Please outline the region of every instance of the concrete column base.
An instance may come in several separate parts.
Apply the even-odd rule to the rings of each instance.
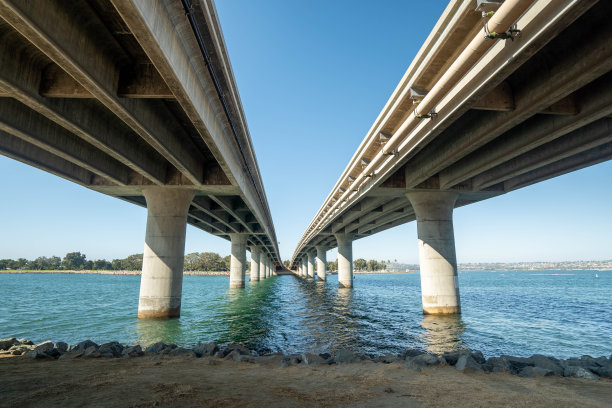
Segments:
[[[315,270],[314,272],[315,266],[315,253],[316,252],[312,251],[307,254],[307,278],[309,279],[313,279],[314,281],[315,275]]]
[[[250,277],[250,281],[254,282],[259,281],[259,276],[260,254],[260,249],[257,247],[251,247],[251,260]]]
[[[259,270],[259,279],[260,281],[265,279],[265,272],[266,256],[264,252],[262,251],[260,255]]]
[[[233,233],[230,234],[231,244],[230,276],[230,288],[244,288],[245,286],[246,253],[246,247],[248,236],[247,234]]]
[[[418,240],[420,264],[420,272],[423,310],[424,314],[457,314],[461,313],[457,267],[452,216],[454,205],[458,195],[456,192],[449,192],[434,191],[430,192],[412,192],[406,194],[415,211],[417,219]]]
[[[316,246],[317,256],[317,261],[316,272],[319,280],[326,281],[327,269],[327,263],[326,256],[327,248],[320,246]]]
[[[352,249],[353,234],[335,234],[338,245],[338,280],[339,288],[353,288],[353,272]]]
[[[171,318],[180,316],[186,224],[189,206],[194,196],[193,190],[158,187],[143,189],[148,211],[142,272],[141,279],[138,312],[138,318]]]

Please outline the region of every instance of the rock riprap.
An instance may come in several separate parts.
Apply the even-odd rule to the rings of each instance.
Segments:
[[[438,355],[415,349],[407,349],[398,354],[387,354],[380,356],[360,354],[344,349],[338,350],[335,354],[307,352],[287,355],[282,353],[258,352],[239,344],[229,344],[221,346],[214,342],[200,343],[190,348],[159,342],[143,347],[139,345],[123,345],[115,341],[99,345],[91,340],[86,340],[71,346],[63,342],[46,341],[36,344],[26,339],[9,338],[0,340],[0,355],[21,356],[25,358],[43,359],[106,358],[130,358],[144,356],[155,358],[208,358],[208,364],[214,364],[219,360],[232,360],[240,362],[285,367],[291,365],[323,365],[365,362],[387,364],[393,363],[402,364],[406,369],[419,370],[435,366],[454,366],[456,370],[463,372],[478,372],[487,373],[506,372],[523,377],[552,376],[575,377],[596,380],[602,378],[612,378],[612,356],[595,358],[586,355],[579,358],[559,359],[550,356],[536,355],[529,357],[500,356],[487,358],[479,351],[459,350]]]

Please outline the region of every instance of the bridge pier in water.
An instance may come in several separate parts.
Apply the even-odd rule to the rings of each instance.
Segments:
[[[340,288],[353,288],[353,270],[352,247],[353,234],[334,234],[338,244],[338,283]]]
[[[317,275],[319,280],[326,281],[327,267],[326,252],[327,248],[322,246],[316,246],[317,256],[317,265],[316,269]]]
[[[314,281],[315,275],[314,271],[315,267],[315,251],[311,251],[307,253],[307,278],[309,279],[313,279]]]
[[[258,270],[259,276],[259,280],[264,280],[265,278],[265,268],[266,256],[262,250],[260,254],[259,263],[259,272]]]
[[[420,274],[423,310],[424,314],[456,314],[461,313],[452,214],[458,194],[454,192],[433,191],[431,192],[411,192],[406,194],[416,212],[420,266]]]
[[[195,191],[187,189],[154,187],[143,190],[147,205],[148,212],[139,299],[138,318],[180,317],[183,269],[187,215]]]
[[[251,258],[250,277],[250,281],[254,282],[255,281],[259,281],[260,279],[259,275],[260,255],[260,250],[257,246],[253,246],[250,248],[251,254]]]
[[[248,234],[232,233],[230,234],[231,244],[230,273],[230,288],[244,288],[245,286],[246,249]]]

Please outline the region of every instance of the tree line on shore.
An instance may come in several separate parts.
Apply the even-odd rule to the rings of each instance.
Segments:
[[[32,260],[21,258],[16,260],[10,259],[0,259],[0,270],[142,270],[143,254],[134,254],[122,259],[114,259],[110,261],[104,259],[88,260],[85,254],[78,252],[69,252],[62,258],[55,256],[48,257],[42,256]],[[230,255],[224,257],[214,252],[196,252],[186,254],[184,260],[184,271],[230,271]],[[386,269],[385,261],[367,260],[361,258],[354,260],[354,270],[363,270],[374,271]],[[337,271],[338,267],[337,260],[327,262],[327,269],[331,272]],[[284,265],[289,268],[290,260],[284,260]],[[246,262],[246,269],[250,270],[250,262]]]
[[[20,258],[16,260],[10,259],[0,259],[0,270],[142,270],[143,254],[134,254],[122,259],[114,259],[110,261],[104,259],[92,260],[88,260],[85,254],[78,252],[69,252],[62,258],[55,256],[48,257],[42,256],[32,260],[28,260],[24,258]],[[229,271],[230,267],[230,256],[222,257],[218,253],[206,252],[200,253],[196,252],[185,255],[184,265],[184,269],[188,271]],[[247,270],[250,264],[247,263]]]

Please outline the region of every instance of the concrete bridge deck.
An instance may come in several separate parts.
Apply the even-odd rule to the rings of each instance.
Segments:
[[[146,315],[143,299],[150,299],[153,315],[176,315],[180,307],[180,288],[186,223],[232,242],[232,286],[244,286],[245,249],[249,246],[266,278],[281,261],[274,228],[254,151],[213,2],[209,0],[164,1],[160,0],[67,0],[37,1],[1,0],[0,8],[0,153],[54,174],[96,191],[149,208],[140,314]]]
[[[452,209],[505,193],[612,158],[612,44],[606,34],[612,29],[612,3],[605,1],[506,1],[451,1],[332,190],[302,236],[294,252],[292,262],[302,276],[314,277],[314,259],[325,259],[325,250],[338,246],[340,286],[352,287],[352,241],[417,219],[424,308],[426,313],[460,312],[452,220]],[[320,262],[321,274],[325,276],[325,264]]]

